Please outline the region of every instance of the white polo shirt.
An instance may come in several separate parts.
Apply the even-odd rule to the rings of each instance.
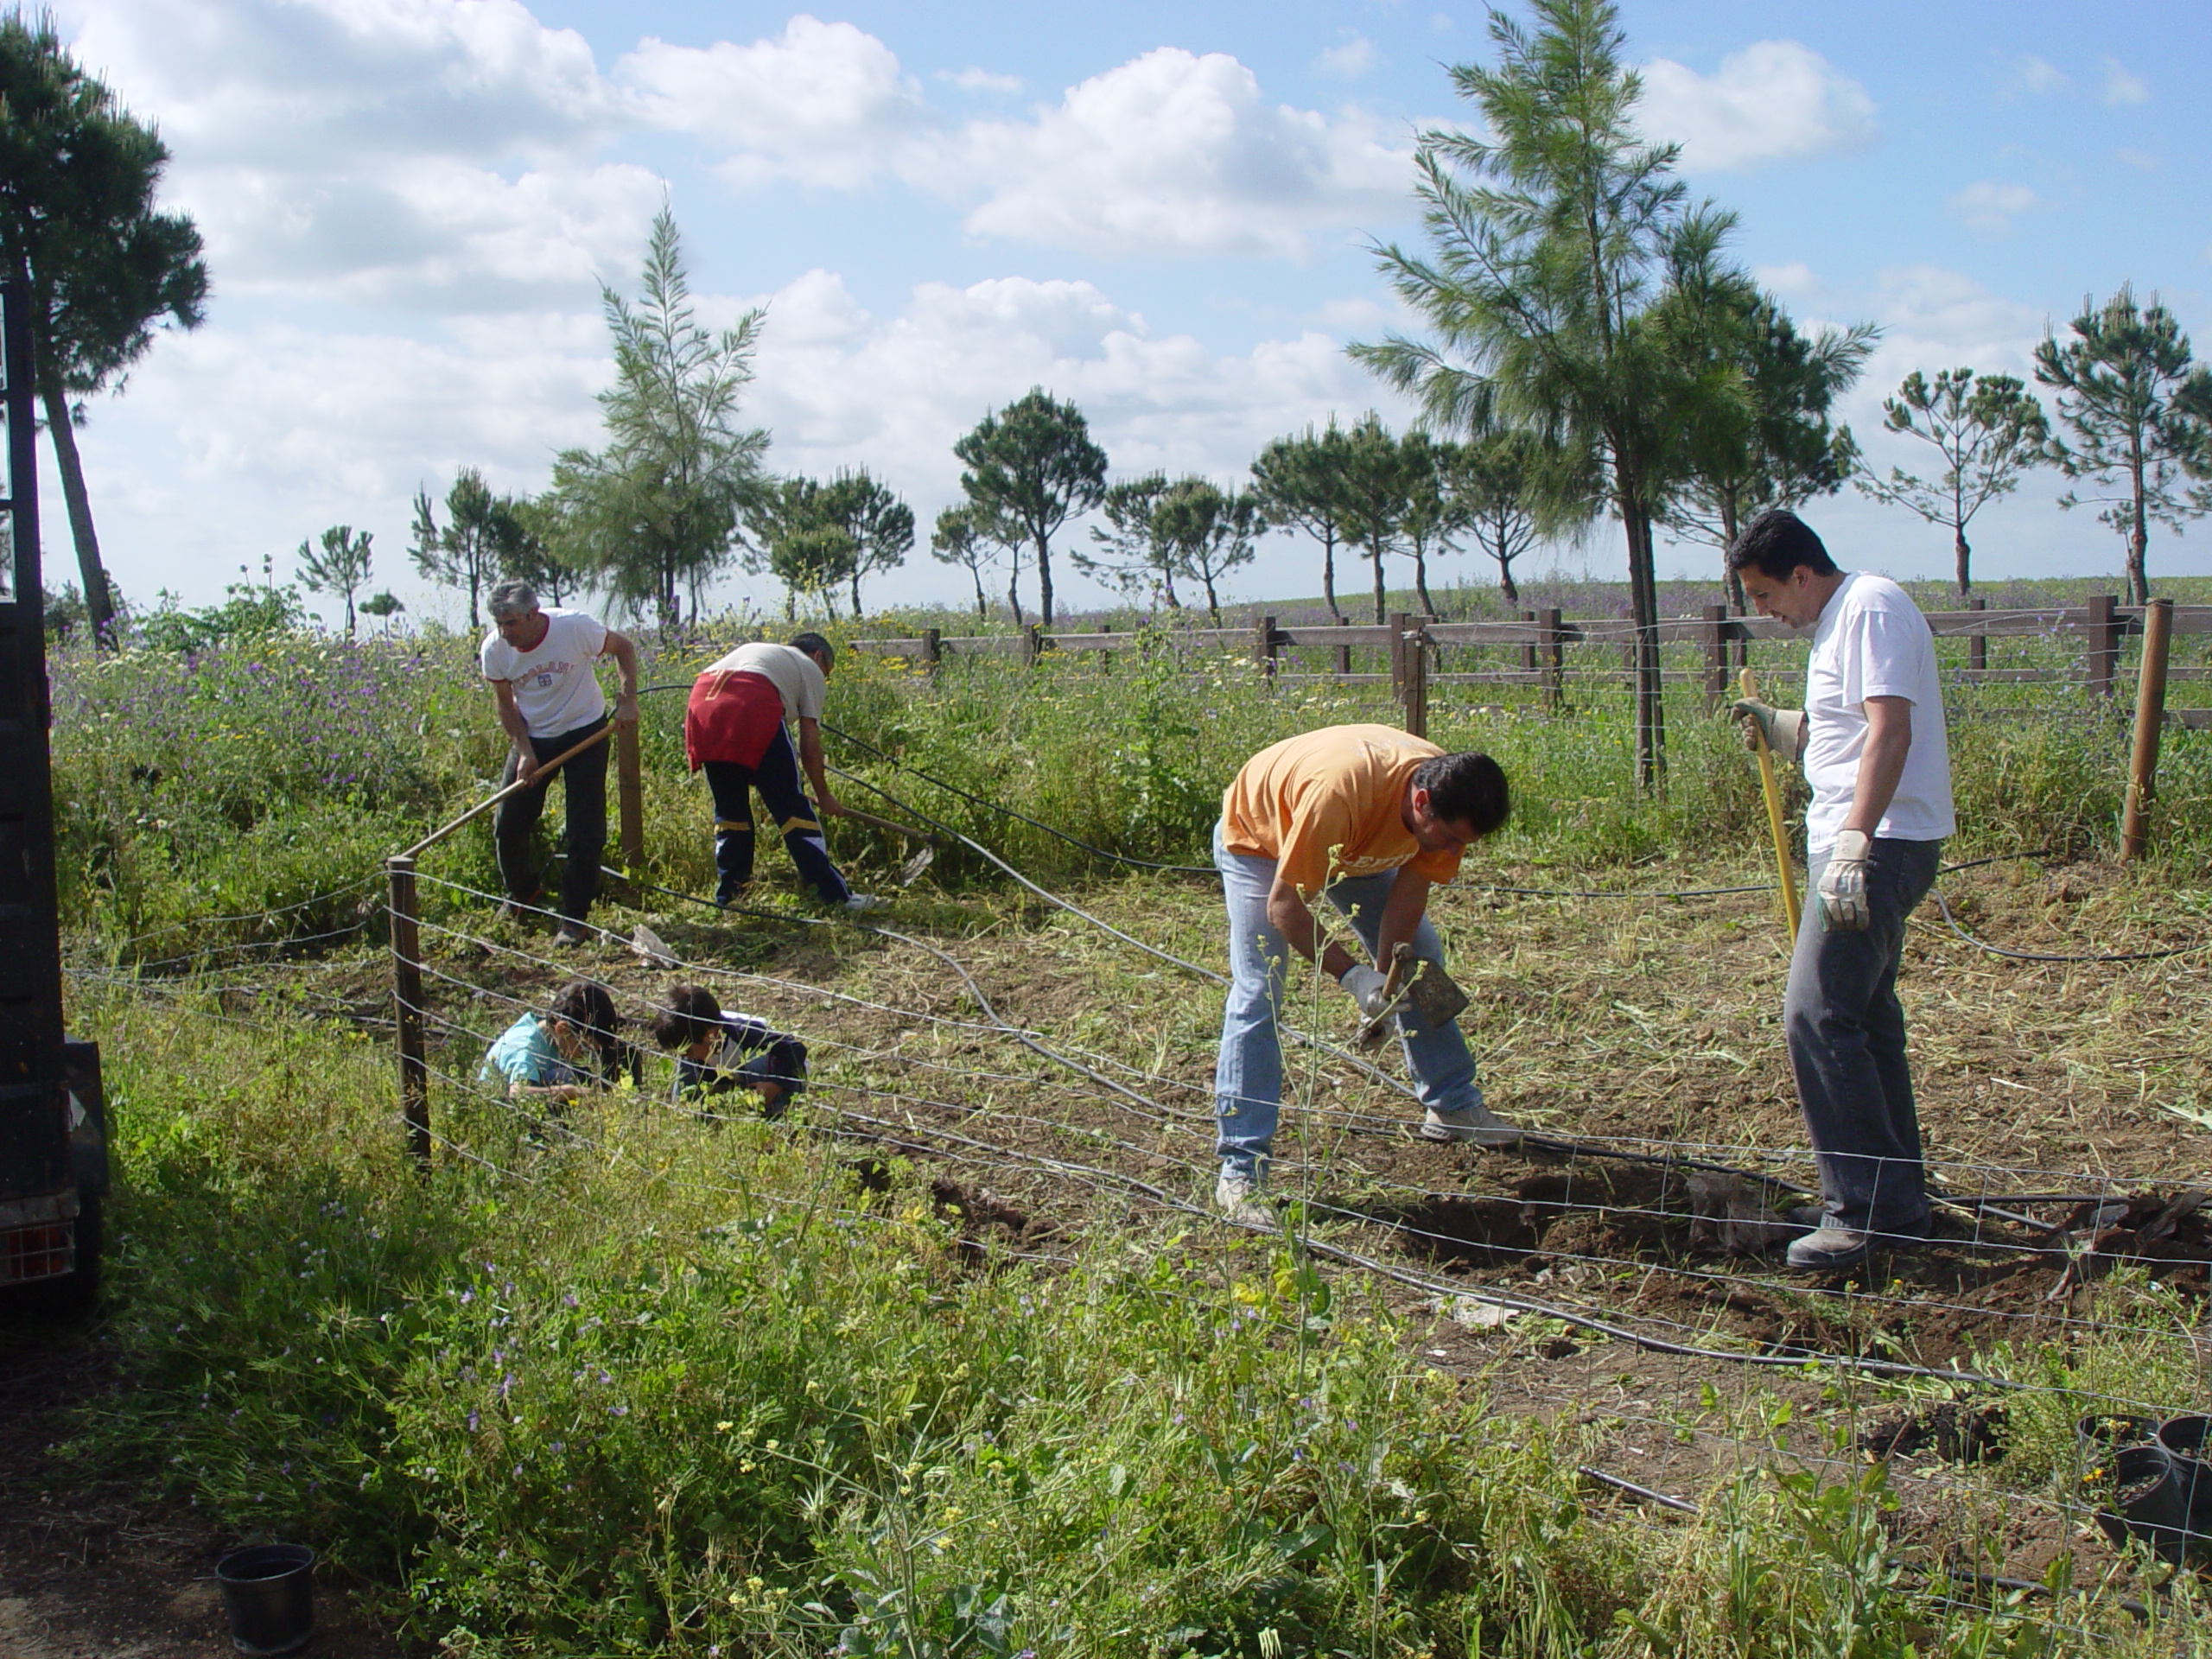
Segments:
[[[1871,696],[1899,696],[1911,702],[1911,741],[1897,788],[1874,834],[1880,837],[1922,841],[1945,839],[1955,830],[1943,706],[1930,629],[1911,600],[1894,582],[1878,575],[1853,572],[1830,597],[1815,626],[1807,675],[1805,709],[1808,719],[1802,766],[1815,795],[1807,816],[1808,850],[1817,853],[1829,848],[1849,813],[1869,727],[1862,705]]]
[[[486,679],[509,683],[531,738],[551,738],[587,726],[606,714],[607,702],[594,667],[604,647],[608,631],[600,620],[586,613],[556,607],[540,612],[548,625],[543,639],[533,649],[525,652],[508,645],[496,632],[486,639],[480,649],[481,671]]]

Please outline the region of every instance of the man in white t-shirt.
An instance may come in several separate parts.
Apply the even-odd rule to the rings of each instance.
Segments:
[[[493,688],[499,723],[513,742],[501,783],[532,785],[500,803],[493,820],[499,863],[510,908],[519,912],[538,906],[543,890],[531,843],[547,797],[539,766],[606,726],[607,702],[594,671],[598,658],[613,656],[619,668],[621,688],[613,715],[617,723],[636,723],[638,662],[633,643],[583,611],[542,609],[530,584],[510,579],[493,587],[488,602],[494,630],[480,648],[481,671]],[[583,920],[596,893],[606,836],[607,743],[602,741],[563,765],[566,864],[562,877],[556,945],[575,945],[584,939]]]
[[[1813,1271],[1856,1268],[1876,1245],[1924,1238],[1930,1223],[1922,1149],[1896,982],[1907,918],[1934,885],[1943,839],[1955,830],[1943,707],[1930,630],[1909,596],[1887,577],[1839,570],[1816,535],[1790,512],[1775,508],[1756,517],[1729,550],[1726,559],[1758,611],[1813,633],[1802,711],[1739,700],[1730,712],[1758,728],[1783,760],[1801,759],[1814,795],[1807,817],[1808,877],[1815,893],[1800,921],[1785,998],[1785,1031],[1800,1099],[1819,1167],[1823,1203],[1821,1226],[1789,1248],[1790,1266]]]
[[[820,734],[828,675],[834,664],[834,650],[823,634],[807,631],[785,645],[760,641],[739,646],[702,671],[689,696],[685,726],[686,755],[693,771],[704,770],[715,804],[715,850],[718,877],[715,904],[732,904],[752,879],[756,840],[750,798],[757,791],[802,878],[825,902],[857,912],[879,907],[880,897],[853,893],[830,858],[822,829],[799,778],[802,764],[827,817],[844,810],[828,783]],[[796,753],[785,724],[788,718],[799,731]]]

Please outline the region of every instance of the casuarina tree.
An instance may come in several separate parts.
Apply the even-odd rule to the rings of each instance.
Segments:
[[[1225,491],[1204,478],[1193,476],[1179,480],[1161,492],[1151,515],[1157,537],[1170,552],[1170,564],[1198,582],[1205,592],[1211,621],[1218,627],[1221,619],[1218,584],[1226,575],[1254,560],[1255,540],[1268,524],[1259,498],[1253,492]]]
[[[468,627],[473,633],[480,625],[480,598],[502,575],[524,574],[506,568],[508,556],[526,533],[514,519],[511,499],[494,495],[478,468],[461,468],[445,497],[446,522],[439,524],[436,505],[427,488],[419,488],[415,499],[410,556],[417,574],[429,582],[467,592],[468,605]]]
[[[345,608],[347,639],[354,638],[356,625],[354,594],[368,582],[371,571],[372,534],[365,531],[356,535],[349,525],[335,525],[322,532],[319,549],[303,539],[296,556],[298,578],[309,591],[341,595]]]
[[[962,487],[971,502],[1001,520],[1020,526],[1036,555],[1041,620],[1048,628],[1055,620],[1050,537],[1070,520],[1098,507],[1105,495],[1106,453],[1090,439],[1084,416],[1073,404],[1056,402],[1040,385],[1003,410],[990,413],[953,447],[963,464]]]
[[[1535,504],[1539,490],[1535,440],[1527,432],[1503,430],[1452,446],[1443,477],[1470,537],[1498,566],[1501,594],[1508,607],[1518,608],[1520,598],[1512,565],[1539,537],[1539,516]]]
[[[84,400],[121,385],[162,327],[195,327],[202,319],[208,283],[200,235],[188,216],[156,212],[153,200],[169,154],[152,128],[134,120],[105,85],[78,65],[61,45],[50,15],[29,17],[20,10],[0,14],[0,274],[22,283],[29,296],[39,396],[53,443],[92,626],[97,640],[112,645],[113,596],[102,563],[74,429],[84,418]]]
[[[1348,436],[1332,417],[1324,429],[1308,426],[1302,434],[1272,440],[1251,465],[1255,485],[1272,525],[1300,528],[1321,544],[1324,556],[1322,579],[1325,600],[1334,620],[1344,620],[1336,596],[1334,556],[1337,547],[1348,540],[1341,484]]]
[[[698,324],[690,296],[676,220],[665,204],[654,219],[636,304],[602,285],[602,307],[614,350],[616,382],[599,395],[607,445],[601,450],[570,449],[557,456],[545,505],[555,552],[635,613],[657,613],[664,627],[676,625],[687,592],[696,608],[701,588],[734,557],[739,518],[766,487],[761,466],[770,435],[739,424],[740,400],[753,376],[753,361],[764,314],[755,308],[718,334]]]
[[[1893,466],[1885,479],[1862,463],[1856,482],[1862,492],[1885,503],[1904,506],[1928,522],[1953,530],[1956,588],[1962,597],[1970,591],[1970,550],[1966,527],[1982,507],[2014,490],[2024,474],[2044,462],[2047,426],[2042,406],[2018,377],[1976,374],[1968,368],[1939,371],[1932,382],[1915,369],[1885,404],[1886,429],[1911,436],[1936,447],[1944,462],[1942,472],[1926,480]]]
[[[1662,509],[1662,522],[1676,536],[1725,551],[1750,518],[1771,507],[1794,507],[1816,496],[1833,493],[1853,475],[1859,453],[1847,427],[1831,424],[1827,416],[1834,400],[1857,379],[1879,333],[1872,324],[1803,332],[1775,299],[1739,270],[1722,266],[1702,282],[1674,283],[1685,313],[1681,345],[1688,353],[1702,352],[1739,378],[1742,400],[1719,400],[1688,436],[1688,471]],[[1722,563],[1731,601],[1739,611],[1747,607],[1739,577]]]
[[[1384,559],[1399,550],[1411,485],[1405,453],[1395,436],[1383,426],[1378,415],[1370,411],[1351,430],[1338,458],[1338,484],[1346,543],[1363,550],[1371,566],[1374,621],[1379,626],[1386,621],[1387,603]]]
[[[940,510],[932,531],[931,556],[938,562],[963,569],[972,576],[978,620],[988,619],[988,611],[982,576],[987,570],[994,570],[1010,538],[998,523],[969,502]]]
[[[2140,308],[2127,285],[2101,307],[2088,298],[2063,343],[2050,332],[2036,350],[2037,379],[2054,390],[2060,419],[2073,441],[2050,440],[2046,454],[2069,478],[2090,481],[2094,493],[2086,497],[2070,490],[2060,501],[2069,509],[2086,500],[2101,504],[2099,518],[2120,533],[2126,545],[2127,583],[2133,603],[2148,603],[2147,547],[2149,524],[2158,522],[2180,534],[2185,520],[2212,510],[2212,484],[2183,487],[2182,478],[2212,479],[2212,369],[2193,364],[2190,341],[2155,295]]]
[[[861,580],[863,575],[892,569],[902,564],[914,541],[913,512],[895,493],[862,468],[855,472],[841,472],[827,488],[831,510],[854,545],[848,577],[855,619],[861,615]]]
[[[1708,207],[1693,208],[1673,172],[1678,148],[1646,144],[1632,123],[1641,81],[1625,65],[1617,9],[1605,0],[1533,0],[1534,31],[1493,10],[1489,22],[1497,67],[1459,66],[1450,72],[1457,90],[1480,110],[1481,132],[1427,131],[1417,152],[1416,186],[1430,250],[1425,257],[1391,245],[1378,255],[1399,296],[1426,321],[1432,336],[1354,346],[1352,353],[1394,385],[1417,394],[1435,428],[1471,435],[1502,427],[1534,430],[1566,463],[1550,474],[1547,513],[1564,522],[1586,516],[1593,500],[1608,505],[1623,525],[1637,632],[1636,753],[1639,781],[1651,788],[1662,781],[1665,753],[1652,526],[1686,468],[1687,437],[1717,404],[1742,401],[1741,379],[1724,365],[1682,353],[1684,298],[1675,289],[1677,274],[1708,271],[1733,219]]]
[[[1170,485],[1166,473],[1157,471],[1109,486],[1100,506],[1106,525],[1092,527],[1090,533],[1096,552],[1073,551],[1071,557],[1079,570],[1146,602],[1159,597],[1170,609],[1181,609],[1181,601],[1173,585],[1178,567],[1177,549],[1166,537],[1156,512]]]

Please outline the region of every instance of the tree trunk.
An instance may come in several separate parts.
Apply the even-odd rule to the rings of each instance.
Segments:
[[[1732,486],[1722,490],[1720,503],[1724,539],[1723,549],[1724,580],[1728,603],[1739,613],[1748,613],[1751,608],[1738,572],[1728,564],[1727,555],[1741,532],[1736,489]]]
[[[1417,543],[1414,550],[1416,582],[1416,592],[1424,616],[1436,616],[1438,613],[1427,588],[1426,578],[1426,557],[1424,550]]]
[[[988,620],[988,606],[984,589],[981,581],[980,569],[971,566],[971,579],[974,582],[979,621]]]
[[[1054,625],[1054,598],[1049,557],[1049,546],[1047,538],[1040,533],[1036,539],[1040,601],[1040,620],[1042,626],[1048,628]]]
[[[356,636],[356,617],[352,588],[346,590],[346,612],[348,642],[353,642]]]
[[[40,374],[39,389],[45,407],[79,565],[89,622],[97,650],[116,650],[112,595],[101,558],[64,387],[56,375]]]
[[[1383,569],[1383,554],[1378,547],[1370,551],[1373,571],[1373,598],[1375,621],[1377,626],[1387,624],[1387,605]]]
[[[1509,607],[1518,607],[1519,594],[1510,570],[1511,555],[1499,555],[1501,594]]]
[[[1018,629],[1023,626],[1023,613],[1019,599],[1019,567],[1017,563],[1010,576],[1007,594],[1010,610],[1012,613],[1014,625]]]
[[[1955,559],[1957,591],[1961,598],[1967,596],[1970,591],[1970,562],[1971,550],[1961,526],[1955,524]]]
[[[856,567],[851,576],[850,586],[854,620],[857,624],[861,615],[860,588],[860,574]]]
[[[1325,599],[1334,621],[1342,624],[1344,618],[1337,600],[1334,586],[1334,555],[1335,537],[1330,536],[1323,538],[1324,550],[1324,563],[1323,579]]]
[[[1207,596],[1211,625],[1216,627],[1221,626],[1220,608],[1213,580],[1210,576],[1205,579],[1204,584]]]
[[[2147,525],[2142,465],[2139,460],[2133,469],[2134,480],[2133,521],[2129,543],[2127,580],[2133,604],[2147,605],[2149,599],[2147,579]]]

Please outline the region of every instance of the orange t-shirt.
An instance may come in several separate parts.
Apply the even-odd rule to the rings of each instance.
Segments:
[[[1334,880],[1409,867],[1435,882],[1449,882],[1459,872],[1460,852],[1425,853],[1402,821],[1406,784],[1421,763],[1445,753],[1435,744],[1382,725],[1350,725],[1322,728],[1280,741],[1249,759],[1224,793],[1222,815],[1224,845],[1234,853],[1276,860],[1280,875],[1306,896],[1316,895]]]

